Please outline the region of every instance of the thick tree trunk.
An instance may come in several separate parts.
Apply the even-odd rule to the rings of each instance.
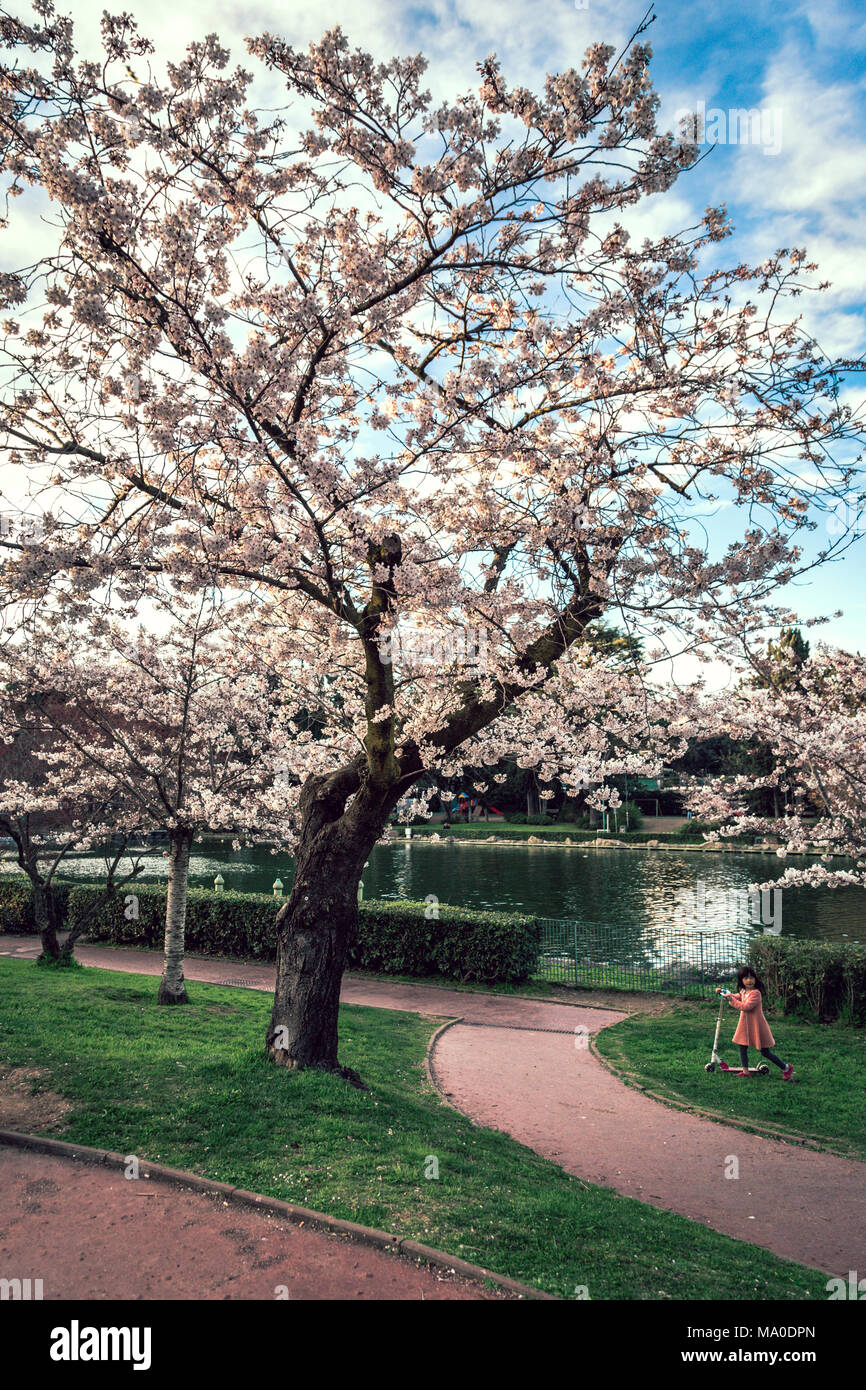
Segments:
[[[297,1070],[314,1068],[337,1072],[358,1086],[363,1084],[356,1072],[340,1065],[338,1055],[338,1015],[341,983],[348,953],[357,929],[357,892],[364,865],[382,831],[391,807],[384,801],[358,794],[347,813],[323,823],[320,804],[309,807],[297,854],[296,871],[291,896],[277,915],[277,975],[273,1009],[265,1045],[275,1064]],[[393,791],[393,805],[401,792]]]
[[[158,993],[158,1004],[188,1004],[184,976],[185,932],[189,863],[193,831],[180,827],[170,833],[170,860],[167,898],[163,972]]]

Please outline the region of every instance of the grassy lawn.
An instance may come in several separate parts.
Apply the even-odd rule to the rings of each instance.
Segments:
[[[506,1136],[475,1127],[441,1102],[426,1080],[423,1054],[436,1022],[410,1014],[360,1007],[341,1009],[341,1060],[360,1071],[371,1089],[361,1093],[331,1075],[277,1071],[263,1055],[263,1038],[272,1004],[265,994],[192,982],[190,1007],[170,1009],[155,1006],[156,979],[90,968],[64,972],[40,971],[30,962],[0,960],[4,1005],[0,1026],[0,1054],[6,1065],[44,1068],[37,1086],[62,1094],[74,1107],[58,1137],[159,1161],[423,1241],[569,1299],[584,1284],[591,1299],[826,1300],[826,1277],[681,1218],[570,1177]],[[439,1181],[423,1176],[428,1155],[439,1159]]]
[[[837,1024],[820,1026],[785,1017],[769,1019],[777,1056],[795,1065],[795,1083],[782,1083],[780,1070],[770,1063],[770,1075],[746,1080],[704,1071],[710,1054],[718,1005],[678,1002],[663,1016],[636,1015],[601,1032],[596,1040],[599,1053],[638,1082],[660,1094],[693,1103],[734,1124],[754,1122],[812,1138],[817,1146],[847,1156],[866,1160],[866,1104],[863,1079],[866,1066],[866,1032]],[[720,1037],[720,1056],[732,1066],[739,1066],[739,1050],[730,1041],[736,1025],[733,1009],[727,1012]],[[754,1066],[760,1058],[752,1049],[749,1063]]]

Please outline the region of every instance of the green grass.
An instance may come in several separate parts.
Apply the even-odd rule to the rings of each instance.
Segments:
[[[29,962],[0,960],[4,1005],[0,1029],[3,1062],[45,1068],[38,1086],[60,1093],[74,1105],[61,1138],[165,1163],[414,1238],[566,1298],[586,1284],[591,1299],[826,1300],[826,1275],[783,1260],[749,1243],[736,1242],[701,1225],[580,1181],[503,1135],[476,1127],[441,1102],[426,1080],[423,1054],[436,1022],[411,1014],[352,1006],[341,1009],[341,1061],[359,1070],[371,1088],[363,1093],[322,1072],[290,1073],[274,1068],[262,1050],[271,1001],[259,992],[192,983],[190,1006],[170,1009],[155,1005],[156,979],[90,968],[68,972],[39,971]],[[439,1180],[424,1179],[429,1155],[439,1160]]]
[[[611,965],[588,966],[581,964],[577,968],[577,988],[583,990],[601,989],[630,994],[652,993],[669,997],[673,994],[687,998],[702,999],[707,986],[701,983],[700,978],[691,983],[676,976],[676,967],[659,969]],[[546,982],[574,987],[574,956],[563,953],[559,955],[541,953],[533,980],[536,985]]]
[[[839,1024],[815,1025],[784,1016],[770,1020],[777,1056],[795,1065],[795,1083],[783,1083],[780,1070],[771,1063],[769,1075],[748,1081],[704,1070],[710,1054],[718,1005],[677,1002],[668,1015],[652,1016],[637,1014],[604,1030],[595,1038],[598,1052],[639,1083],[660,1094],[696,1105],[733,1124],[772,1126],[814,1140],[816,1147],[866,1160],[866,1106],[863,1077],[866,1066],[866,1032]],[[739,1050],[730,1042],[736,1022],[724,1016],[719,1053],[731,1066],[739,1066]],[[750,1066],[763,1059],[750,1049]]]
[[[535,978],[520,983],[459,981],[447,976],[437,974],[423,976],[361,970],[353,968],[346,976],[354,979],[406,984],[422,987],[434,987],[458,992],[471,993],[494,994],[515,997],[529,997],[543,999],[553,1002],[564,1002],[561,995],[556,993],[557,981]]]

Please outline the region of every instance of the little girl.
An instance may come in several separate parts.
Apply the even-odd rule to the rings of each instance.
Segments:
[[[792,1081],[794,1069],[791,1064],[786,1064],[770,1050],[775,1041],[763,1013],[762,1004],[763,986],[752,967],[746,964],[739,972],[737,979],[738,993],[734,994],[724,989],[717,990],[731,1006],[742,1011],[733,1040],[739,1046],[743,1076],[752,1076],[748,1064],[748,1046],[758,1048],[762,1056],[775,1063],[783,1072],[783,1080]]]

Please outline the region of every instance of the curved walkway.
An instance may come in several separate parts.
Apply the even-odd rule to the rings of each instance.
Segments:
[[[503,1131],[575,1175],[769,1249],[780,1256],[847,1278],[849,1270],[866,1270],[866,1164],[749,1133],[665,1106],[627,1086],[600,1064],[586,1044],[589,1035],[628,1016],[612,1010],[345,977],[343,1001],[461,1020],[438,1034],[429,1058],[434,1081],[448,1101],[476,1122]],[[273,989],[274,966],[189,955],[185,969],[188,979]],[[76,950],[83,963],[138,973],[161,974],[160,952],[86,945]],[[37,938],[0,937],[0,952],[21,957],[39,954]],[[725,1177],[736,1157],[739,1178]]]

